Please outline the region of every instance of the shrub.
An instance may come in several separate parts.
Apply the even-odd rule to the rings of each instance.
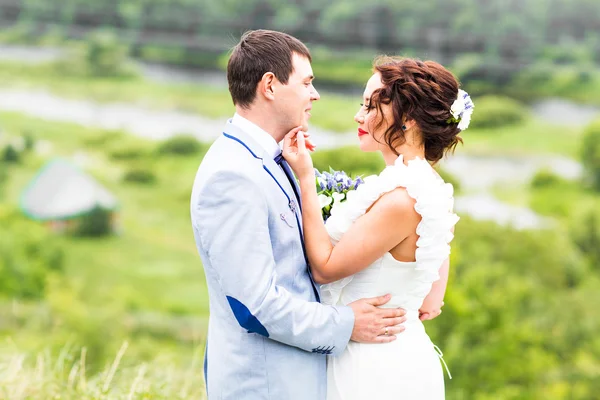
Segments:
[[[199,153],[203,148],[202,144],[198,141],[195,137],[187,135],[177,135],[166,140],[162,142],[158,149],[159,154],[191,155]]]
[[[152,171],[145,169],[139,168],[129,170],[124,176],[123,179],[125,182],[129,182],[143,184],[150,184],[156,182],[156,176]]]
[[[554,64],[559,64],[566,65],[564,64],[577,65],[589,65],[593,63],[594,55],[594,51],[588,46],[574,42],[564,42],[556,45],[543,47],[541,57],[543,60],[547,60]]]
[[[137,160],[142,158],[148,155],[148,151],[141,147],[127,147],[123,148],[116,149],[110,152],[110,157],[114,160]]]
[[[4,199],[4,194],[5,184],[8,179],[8,174],[7,167],[4,163],[0,162],[0,202]]]
[[[20,22],[17,24],[13,25],[9,28],[3,29],[0,35],[0,40],[2,43],[13,44],[17,44],[30,43],[35,40],[36,34],[35,23],[29,22]]]
[[[1,162],[0,163],[0,187],[7,181],[8,177],[8,175],[7,166]]]
[[[96,237],[110,234],[112,231],[112,225],[111,220],[112,216],[112,212],[97,206],[88,214],[80,217],[80,223],[75,233],[76,236],[89,236]]]
[[[600,120],[599,118],[586,127],[583,137],[582,160],[584,166],[586,178],[596,190],[600,191]]]
[[[18,163],[20,160],[20,155],[18,151],[11,145],[7,145],[4,149],[2,153],[2,157],[1,161],[3,161],[7,163]]]
[[[600,212],[597,205],[593,207],[587,207],[582,210],[579,210],[571,221],[570,231],[574,242],[589,260],[591,265],[598,269],[600,266]]]
[[[462,82],[469,82],[469,88],[472,82],[486,82],[497,83],[501,76],[496,68],[497,62],[495,60],[480,54],[472,53],[467,53],[462,55],[457,56],[452,66],[452,71]]]
[[[567,181],[550,170],[546,169],[542,169],[537,172],[532,179],[530,183],[531,187],[535,189],[557,186],[567,183]]]
[[[528,113],[524,105],[510,98],[497,96],[486,96],[475,99],[475,110],[472,118],[471,127],[476,128],[498,128],[513,125],[517,125],[522,123],[528,118]]]
[[[128,50],[127,47],[122,45],[118,37],[114,32],[102,31],[98,31],[90,34],[86,42],[84,55],[88,71],[91,75],[98,76],[116,76],[127,75],[126,67]]]
[[[121,131],[100,131],[84,138],[83,140],[83,144],[88,147],[92,147],[116,145],[127,138],[127,134]]]
[[[70,56],[55,63],[56,70],[63,73],[66,71],[74,75],[106,77],[132,77],[136,75],[135,70],[129,62],[128,57],[129,49],[121,43],[118,36],[114,32],[102,30],[97,30],[88,35],[84,42],[75,46],[72,50]]]
[[[22,136],[24,143],[24,150],[29,151],[33,150],[33,149],[35,145],[35,139],[33,135],[28,131],[26,131]]]
[[[107,132],[102,135],[87,139],[87,144],[96,144],[102,146],[111,159],[116,160],[138,160],[151,155],[156,145],[154,141],[145,140],[122,132]]]
[[[0,209],[0,254],[0,296],[30,299],[39,299],[44,297],[47,279],[50,273],[62,271],[64,262],[64,253],[62,248],[51,235],[42,225],[25,219],[14,211]]]

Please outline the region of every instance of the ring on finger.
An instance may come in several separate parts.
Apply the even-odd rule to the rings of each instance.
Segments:
[[[389,331],[387,326],[386,325],[385,330],[384,332],[385,336],[389,336]]]

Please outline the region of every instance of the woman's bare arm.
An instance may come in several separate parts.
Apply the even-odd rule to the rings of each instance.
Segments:
[[[440,279],[434,282],[429,293],[425,298],[423,303],[419,311],[421,321],[422,320],[429,320],[441,315],[441,309],[444,303],[443,300],[447,286],[449,270],[449,259],[446,259],[439,270]]]

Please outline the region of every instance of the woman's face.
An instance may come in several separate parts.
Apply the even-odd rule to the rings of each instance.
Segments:
[[[386,150],[388,147],[383,139],[383,135],[389,125],[387,119],[391,117],[391,105],[387,104],[381,104],[384,122],[378,129],[376,127],[381,118],[375,105],[370,104],[371,96],[375,90],[383,87],[380,73],[375,73],[368,81],[363,96],[363,100],[360,108],[354,118],[358,124],[358,134],[361,150],[366,152]]]

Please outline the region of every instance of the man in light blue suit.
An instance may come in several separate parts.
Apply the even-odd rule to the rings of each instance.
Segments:
[[[350,340],[372,343],[390,342],[402,329],[404,310],[377,308],[389,300],[389,296],[360,300],[345,307],[326,306],[319,303],[319,289],[310,275],[304,248],[299,190],[289,166],[282,158],[278,142],[294,127],[301,126],[306,130],[312,102],[320,98],[312,83],[311,56],[306,46],[292,36],[278,32],[260,30],[246,33],[233,51],[227,69],[229,87],[237,112],[224,128],[223,133],[213,144],[201,163],[194,184],[191,201],[191,217],[196,244],[203,263],[209,293],[210,315],[204,368],[209,400],[226,399],[320,400],[326,397],[326,354],[340,354]]]

